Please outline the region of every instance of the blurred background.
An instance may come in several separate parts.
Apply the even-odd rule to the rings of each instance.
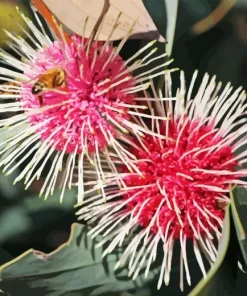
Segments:
[[[232,1],[208,0],[179,0],[177,19],[172,55],[175,60],[174,65],[185,71],[187,80],[191,78],[193,71],[197,68],[203,75],[206,71],[211,75],[216,74],[219,80],[225,83],[229,81],[236,87],[242,86],[247,90],[247,0]],[[0,264],[5,262],[31,248],[37,249],[46,252],[50,252],[68,239],[71,224],[76,220],[74,215],[73,200],[74,192],[69,190],[62,206],[58,201],[58,193],[45,202],[37,196],[42,184],[42,179],[34,184],[30,190],[25,191],[21,182],[13,186],[14,175],[7,177],[0,173]],[[18,5],[32,20],[32,16],[29,6],[29,0],[0,0],[0,44],[5,50],[9,50],[5,42],[6,38],[2,30],[4,28],[10,31],[17,31],[18,34],[22,34],[10,17],[16,15],[15,6]],[[227,3],[230,7],[234,4],[223,18],[219,11],[209,19],[206,18],[223,3]],[[128,45],[132,48],[122,52],[123,56],[133,50],[140,45],[140,41]],[[241,275],[242,284],[247,278]],[[1,142],[5,136],[3,132],[0,137]],[[201,23],[202,19],[206,22]]]
[[[226,0],[221,1],[217,0],[184,0],[179,1],[176,32],[174,41],[173,52],[172,54],[177,65],[188,73],[192,73],[196,68],[202,73],[208,72],[211,75],[217,74],[218,80],[224,82],[230,81],[235,87],[242,85],[245,89],[247,85],[247,1],[243,0],[236,1]],[[221,18],[220,8],[210,20],[208,16],[223,3],[230,8],[225,17]],[[202,19],[206,22],[202,24]],[[215,24],[210,30],[210,28],[215,22]]]

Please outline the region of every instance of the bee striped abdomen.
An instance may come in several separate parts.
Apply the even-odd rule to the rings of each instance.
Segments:
[[[65,72],[60,68],[52,68],[47,71],[43,74],[39,75],[38,79],[33,85],[32,90],[32,94],[34,95],[38,95],[38,98],[41,106],[43,103],[42,93],[48,90],[53,90],[58,87],[65,86],[66,86],[65,79]]]

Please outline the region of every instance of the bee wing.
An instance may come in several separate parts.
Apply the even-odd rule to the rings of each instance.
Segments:
[[[125,36],[134,20],[139,17],[138,21],[132,33],[132,38],[139,39],[155,39],[165,43],[165,39],[160,34],[141,0],[83,0],[60,0],[58,6],[58,1],[50,0],[33,0],[33,2],[42,2],[57,18],[57,19],[69,29],[79,35],[83,35],[83,29],[86,18],[89,17],[86,28],[85,38],[89,37],[92,31],[103,12],[105,19],[99,36],[99,40],[105,41],[108,37],[114,25],[119,12],[123,12],[119,20],[119,24],[111,38],[113,40],[117,40],[121,39]],[[104,9],[107,3],[111,4],[108,9],[104,11]]]

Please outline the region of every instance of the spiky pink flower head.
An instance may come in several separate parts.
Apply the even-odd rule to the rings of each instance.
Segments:
[[[41,29],[36,28],[33,23],[21,13],[22,17],[29,27],[33,34],[27,33],[28,41],[15,37],[12,33],[6,32],[9,37],[14,41],[10,46],[22,59],[21,61],[5,52],[0,52],[3,60],[18,70],[14,71],[2,68],[0,72],[3,76],[1,80],[10,81],[18,80],[19,85],[3,86],[2,89],[11,93],[1,95],[0,99],[13,99],[17,101],[1,105],[1,112],[22,112],[0,122],[0,126],[6,126],[12,129],[21,129],[15,136],[2,143],[2,147],[7,142],[8,146],[1,150],[1,154],[7,153],[0,163],[7,175],[28,158],[33,157],[15,181],[25,178],[25,182],[27,189],[34,179],[39,177],[48,160],[52,158],[52,163],[41,192],[46,197],[53,193],[59,171],[63,171],[61,200],[67,184],[70,188],[75,169],[77,171],[79,188],[78,202],[82,202],[84,194],[83,179],[92,177],[92,172],[84,174],[84,160],[91,164],[103,191],[103,177],[102,162],[111,167],[115,166],[111,160],[111,156],[118,157],[127,162],[129,158],[128,153],[117,139],[128,143],[128,133],[141,133],[149,131],[133,122],[132,116],[139,115],[146,116],[138,111],[147,107],[136,104],[138,99],[136,94],[149,86],[149,80],[164,73],[169,62],[164,62],[150,70],[144,68],[158,58],[162,60],[167,54],[152,57],[158,48],[153,48],[154,41],[149,43],[125,62],[119,54],[133,27],[128,31],[125,37],[116,48],[112,47],[110,40],[121,15],[119,15],[106,42],[99,42],[91,37],[87,40],[76,35],[72,35],[69,43],[65,39],[52,41],[45,32],[37,14],[34,12]],[[144,71],[134,77],[133,71],[143,67]],[[134,60],[145,51],[149,52],[136,62]],[[64,32],[59,28],[62,37]],[[17,163],[13,165],[17,158]]]
[[[103,255],[109,254],[115,247],[123,245],[126,238],[128,242],[123,255],[117,264],[116,268],[129,261],[129,276],[136,278],[141,269],[145,268],[145,276],[149,273],[150,266],[156,259],[159,245],[163,243],[163,259],[158,284],[159,289],[164,281],[168,286],[172,263],[174,243],[179,243],[181,247],[180,273],[181,277],[180,286],[183,291],[184,284],[183,276],[185,268],[186,279],[190,286],[191,281],[186,252],[186,246],[188,239],[193,242],[195,256],[198,262],[204,277],[206,277],[206,270],[201,254],[201,250],[211,262],[215,261],[217,254],[217,247],[221,234],[225,209],[223,205],[229,202],[229,187],[235,185],[247,185],[241,178],[247,171],[240,166],[247,161],[247,151],[235,156],[234,152],[246,142],[241,139],[241,135],[246,132],[246,127],[241,125],[247,121],[240,116],[246,112],[245,92],[240,93],[241,87],[234,92],[229,83],[220,94],[221,84],[216,84],[214,76],[210,81],[206,74],[197,93],[192,89],[198,72],[194,74],[189,90],[186,95],[184,75],[181,71],[181,86],[174,98],[175,102],[162,102],[171,97],[171,77],[166,75],[166,92],[164,98],[161,91],[154,93],[154,98],[147,98],[152,115],[155,111],[161,116],[167,116],[170,120],[160,120],[156,118],[151,121],[152,131],[157,133],[164,138],[147,135],[132,139],[132,145],[128,150],[133,156],[133,161],[140,171],[141,175],[131,172],[127,166],[123,165],[119,175],[109,175],[108,183],[109,187],[106,196],[107,203],[102,203],[97,195],[87,200],[87,206],[78,211],[79,219],[86,219],[91,223],[98,221],[96,226],[89,232],[92,237],[102,233],[105,238],[99,245],[108,244]]]

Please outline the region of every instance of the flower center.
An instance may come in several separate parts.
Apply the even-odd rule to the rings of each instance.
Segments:
[[[35,132],[40,134],[42,140],[54,143],[55,150],[63,150],[67,153],[75,152],[80,153],[85,149],[90,152],[94,152],[97,146],[100,151],[107,146],[107,138],[109,135],[116,136],[118,123],[123,125],[122,120],[128,120],[127,108],[123,104],[133,104],[134,95],[126,93],[126,89],[135,86],[135,80],[130,74],[121,57],[115,54],[113,47],[95,42],[90,46],[89,50],[85,49],[80,38],[73,36],[71,44],[65,45],[61,42],[56,41],[47,48],[40,50],[30,66],[26,69],[24,74],[33,80],[23,83],[22,99],[21,100],[24,104],[24,109],[27,113],[30,124],[35,127]],[[33,87],[37,85],[35,94],[33,94]]]
[[[190,120],[187,119],[177,120],[172,119],[160,126],[162,133],[170,139],[162,140],[146,135],[142,143],[146,148],[141,149],[133,148],[131,150],[138,160],[137,165],[142,174],[142,177],[130,174],[124,180],[130,190],[133,187],[139,187],[128,191],[124,197],[129,200],[127,207],[134,210],[135,216],[139,215],[138,222],[143,227],[151,226],[152,231],[156,233],[160,229],[164,236],[169,228],[168,234],[178,238],[181,230],[188,237],[193,237],[196,235],[203,235],[220,226],[218,222],[224,217],[224,211],[220,206],[220,201],[224,200],[225,196],[225,192],[229,191],[229,181],[234,179],[237,175],[232,174],[236,165],[231,147],[225,144],[222,137],[218,135],[211,125],[201,125],[200,121]],[[124,173],[129,172],[125,166]],[[228,172],[223,175],[222,172]]]

